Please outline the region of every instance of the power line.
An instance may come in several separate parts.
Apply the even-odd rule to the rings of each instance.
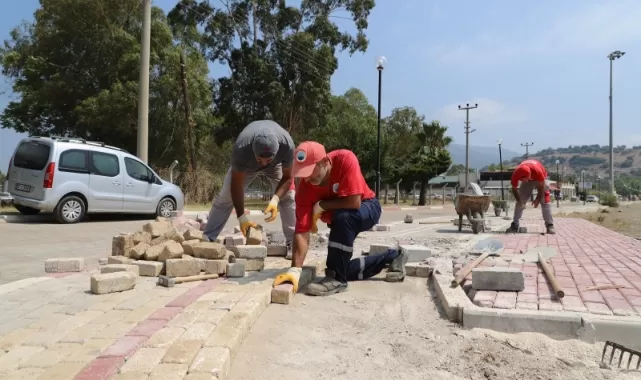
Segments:
[[[466,144],[465,167],[465,190],[466,192],[469,184],[469,135],[475,131],[475,129],[470,130],[469,110],[478,108],[478,104],[476,103],[472,107],[468,102],[464,108],[460,104],[458,107],[459,110],[465,110],[466,114],[465,128],[466,140]]]
[[[534,145],[533,141],[532,143],[522,143],[521,146],[524,146],[526,150],[526,159],[529,158],[529,147]]]

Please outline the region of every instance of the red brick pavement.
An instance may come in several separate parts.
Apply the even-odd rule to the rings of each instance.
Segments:
[[[532,263],[510,263],[510,267],[522,269],[525,276],[525,288],[522,292],[488,291],[478,291],[474,297],[474,301],[478,306],[506,309],[515,309],[585,312],[597,314],[625,316],[630,315],[641,315],[641,242],[612,231],[582,219],[568,218],[555,218],[556,235],[541,235],[545,230],[543,221],[539,218],[521,220],[521,225],[527,227],[529,234],[505,235],[497,237],[505,243],[504,255],[525,253],[528,249],[540,246],[548,246],[556,248],[558,255],[548,260],[566,296],[559,300],[539,265]],[[596,285],[622,285],[626,287],[612,290],[601,290],[585,291],[586,287]],[[492,262],[488,261],[485,266],[492,266]]]

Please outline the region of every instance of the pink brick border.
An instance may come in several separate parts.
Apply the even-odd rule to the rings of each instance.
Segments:
[[[186,307],[193,303],[203,295],[210,291],[224,280],[224,278],[205,281],[181,295],[177,297],[161,308],[156,311],[147,318],[139,323],[122,337],[106,349],[95,359],[91,362],[80,372],[74,378],[74,380],[108,380],[116,374],[127,358],[134,354],[152,335],[164,327],[167,323],[181,312]]]

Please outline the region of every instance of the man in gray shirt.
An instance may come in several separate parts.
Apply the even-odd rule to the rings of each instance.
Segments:
[[[233,208],[235,209],[242,233],[247,237],[247,232],[250,227],[256,227],[256,223],[250,221],[244,207],[244,194],[247,187],[260,173],[264,174],[271,183],[274,194],[263,213],[271,215],[264,221],[269,222],[275,220],[280,209],[283,230],[287,243],[289,255],[295,224],[295,204],[294,200],[295,186],[291,172],[293,163],[295,146],[293,140],[287,131],[275,122],[268,120],[251,122],[238,136],[232,149],[231,166],[226,175],[220,194],[215,198],[206,224],[202,232],[212,241],[217,238],[230,216]]]

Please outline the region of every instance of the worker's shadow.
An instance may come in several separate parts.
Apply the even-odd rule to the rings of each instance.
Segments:
[[[278,274],[282,273],[289,268],[276,268],[274,269],[266,269],[259,272],[258,271],[254,272],[255,271],[249,272],[250,274],[244,277],[240,278],[226,277],[224,283],[235,283],[239,285],[243,285],[253,283],[258,283],[262,282],[266,280],[275,278]]]

